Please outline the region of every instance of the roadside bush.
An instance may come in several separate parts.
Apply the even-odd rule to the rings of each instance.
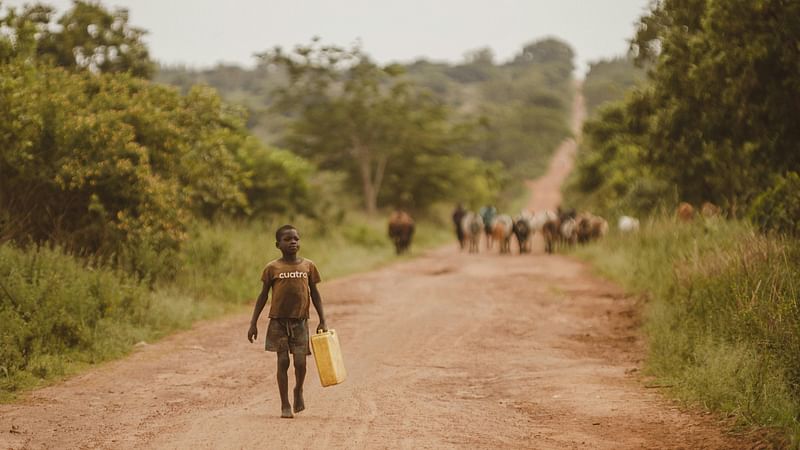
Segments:
[[[127,251],[129,257],[136,257],[136,250],[148,244],[155,252],[174,251],[185,237],[185,225],[193,214],[211,215],[217,211],[241,209],[247,202],[240,190],[240,171],[227,144],[237,146],[243,132],[237,117],[226,112],[215,93],[197,89],[184,98],[175,91],[124,75],[92,75],[21,62],[0,66],[0,169],[0,212],[16,221],[7,237],[19,242],[53,242],[73,251],[111,256]]]
[[[11,390],[31,374],[40,378],[63,374],[63,362],[96,362],[126,352],[134,342],[134,337],[111,332],[117,323],[126,323],[132,326],[144,326],[148,319],[150,296],[147,288],[131,276],[76,259],[55,248],[39,247],[23,251],[10,244],[1,244],[0,249],[0,321],[3,325],[0,332],[0,390]]]
[[[789,172],[782,176],[777,176],[773,185],[770,189],[758,196],[750,209],[749,216],[755,225],[763,232],[775,232],[800,237],[800,175],[796,172]]]
[[[297,213],[312,216],[316,215],[318,206],[310,180],[316,169],[309,161],[286,150],[265,147],[254,137],[249,137],[243,141],[237,152],[237,159],[246,179],[244,190],[248,204],[247,213],[255,217],[262,217],[272,214],[281,213],[290,215]]]

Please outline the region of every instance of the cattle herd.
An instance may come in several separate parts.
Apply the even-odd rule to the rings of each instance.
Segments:
[[[515,217],[507,214],[498,214],[494,206],[486,206],[477,211],[469,211],[458,205],[452,217],[460,247],[472,253],[479,253],[481,240],[485,241],[486,250],[491,250],[496,243],[501,254],[512,254],[512,237],[516,240],[519,254],[530,253],[532,238],[539,232],[545,244],[545,252],[550,253],[579,244],[585,244],[603,237],[608,233],[609,224],[603,217],[587,212],[578,213],[574,210],[540,211],[523,211]],[[403,210],[395,210],[389,218],[389,236],[395,245],[397,253],[401,254],[409,248],[414,231],[414,219]],[[629,216],[621,216],[617,225],[619,232],[624,234],[638,232],[640,225],[639,220]],[[695,209],[690,204],[683,202],[676,208],[675,217],[682,222],[691,222],[695,216]],[[705,219],[720,217],[722,212],[719,207],[709,202],[704,202],[701,207],[699,213]]]
[[[500,253],[511,253],[511,245],[512,237],[516,238],[519,254],[531,252],[531,240],[537,232],[541,235],[545,243],[545,249],[548,253],[577,244],[584,244],[604,236],[608,231],[608,222],[602,217],[586,212],[577,213],[573,210],[563,211],[523,211],[515,217],[505,214],[497,214],[493,207],[484,207],[479,212],[458,210],[452,215],[461,248],[467,248],[470,253],[479,253],[479,242],[484,235],[487,249],[492,249],[497,242]]]

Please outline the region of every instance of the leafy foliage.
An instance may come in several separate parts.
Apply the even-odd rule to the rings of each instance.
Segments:
[[[634,64],[633,60],[627,57],[621,57],[609,60],[601,60],[590,64],[589,71],[583,84],[582,91],[586,101],[587,112],[590,117],[594,116],[600,106],[608,103],[622,101],[627,93],[637,86],[643,83],[645,79],[645,72]]]
[[[300,213],[314,218],[320,213],[319,202],[324,195],[315,195],[324,188],[312,186],[312,178],[317,175],[316,168],[307,160],[287,150],[267,148],[254,137],[247,137],[237,151],[237,158],[246,180],[243,191],[248,201],[248,216],[261,217],[277,213],[292,214]]]
[[[132,327],[145,325],[152,317],[148,314],[150,295],[146,287],[128,275],[99,267],[87,267],[57,249],[37,248],[24,252],[8,244],[0,244],[0,321],[3,325],[0,335],[0,391],[14,390],[21,381],[19,374],[43,378],[64,373],[62,355],[85,362],[102,361],[104,354],[122,354],[135,342],[130,342],[135,336],[119,339],[120,333],[113,326],[121,321]]]
[[[0,21],[0,28],[4,28],[6,39],[0,38],[0,64],[18,57],[37,60],[73,70],[87,70],[97,73],[127,72],[134,76],[148,78],[153,74],[154,65],[149,56],[149,52],[142,40],[145,31],[128,25],[128,11],[120,8],[110,13],[98,3],[79,0],[74,0],[73,7],[53,24],[53,8],[40,4],[25,6],[20,12],[11,7]]]
[[[800,175],[796,172],[790,172],[784,175],[776,177],[773,186],[764,192],[755,199],[749,213],[750,218],[763,232],[775,232],[789,235],[796,238],[800,236],[800,187]]]
[[[800,40],[800,3],[775,0],[753,2],[745,0],[714,2],[696,0],[687,2],[664,2],[659,4],[657,14],[666,24],[658,36],[661,50],[652,72],[652,90],[650,98],[653,114],[649,131],[648,161],[660,170],[665,178],[679,186],[683,197],[696,203],[706,200],[725,205],[733,214],[769,186],[771,173],[800,169],[800,155],[796,150],[800,135],[800,117],[795,113],[796,105],[793,100],[800,95],[800,47],[786,44]],[[648,45],[643,35],[636,37],[641,46]]]
[[[461,177],[460,170],[469,170],[468,177],[485,177],[486,171],[466,161],[454,150],[463,138],[449,123],[446,109],[431,96],[411,89],[408,83],[399,78],[403,70],[397,66],[379,67],[357,48],[348,50],[332,46],[324,46],[316,40],[307,46],[298,46],[291,54],[286,54],[279,48],[261,55],[262,63],[280,67],[287,73],[289,84],[278,91],[277,108],[295,116],[286,139],[287,147],[317,162],[321,168],[341,171],[347,174],[353,187],[357,185],[367,211],[375,213],[380,203],[424,209],[436,201],[451,195],[456,191],[454,182]],[[447,164],[432,174],[427,164]]]
[[[289,198],[301,201],[308,198],[307,178],[312,170],[307,163],[279,151],[265,148],[246,133],[242,111],[225,105],[213,90],[196,86],[188,95],[123,74],[97,75],[23,63],[0,64],[0,143],[0,220],[3,224],[2,238],[25,242],[57,242],[71,250],[110,256],[144,276],[172,272],[173,255],[184,238],[191,217],[211,219],[218,216],[298,210]]]
[[[638,140],[642,152],[628,164],[643,165],[658,180],[672,187],[680,199],[696,204],[709,201],[722,206],[732,216],[741,215],[759,194],[770,188],[774,175],[800,169],[800,154],[796,151],[800,136],[800,117],[794,112],[800,92],[800,47],[789,44],[800,40],[800,3],[775,0],[714,2],[702,0],[657,2],[651,14],[643,18],[632,46],[639,60],[650,62],[649,84],[625,100],[622,109],[625,120],[635,124],[635,129],[626,129],[608,139]],[[593,145],[607,145],[596,138]]]
[[[57,241],[74,250],[105,254],[120,253],[124,242],[137,246],[146,242],[161,251],[170,252],[183,240],[186,222],[191,213],[210,214],[218,210],[242,208],[247,201],[238,188],[240,175],[225,140],[237,139],[234,118],[220,109],[219,99],[212,93],[199,90],[184,98],[172,90],[155,86],[128,76],[94,76],[45,66],[35,67],[24,63],[0,65],[0,96],[3,100],[0,159],[1,185],[0,210],[9,222],[6,228],[14,240]]]
[[[430,89],[457,111],[460,119],[473,126],[465,131],[470,132],[470,139],[461,149],[462,153],[485,161],[498,162],[515,178],[532,178],[543,172],[552,152],[562,140],[570,135],[568,124],[573,89],[572,76],[574,53],[568,45],[555,39],[545,39],[526,44],[512,60],[503,64],[494,63],[492,55],[484,49],[468,53],[464,64],[453,67],[420,60],[408,66],[408,78],[418,85]],[[476,71],[480,68],[482,76],[467,80],[454,75],[453,69]]]
[[[443,170],[440,176],[451,174],[444,184],[452,185],[453,175],[462,180],[469,178],[455,172],[465,169],[456,154],[503,166],[489,165],[509,173],[514,177],[534,177],[543,171],[552,151],[570,132],[567,125],[573,88],[571,76],[573,53],[569,46],[555,39],[527,43],[510,62],[498,63],[488,48],[468,51],[462,64],[450,64],[419,60],[403,66],[379,67],[367,58],[359,75],[376,74],[379,95],[394,96],[420,117],[398,120],[398,126],[408,120],[421,122],[427,113],[431,129],[439,129],[446,135],[439,138],[441,144],[421,143],[429,151],[436,146],[439,160],[455,164],[452,170]],[[321,151],[311,149],[310,143],[297,138],[306,132],[322,133],[322,128],[341,118],[318,105],[313,125],[303,129],[298,128],[298,109],[290,113],[284,108],[274,108],[286,92],[278,88],[286,86],[291,76],[285,67],[269,57],[259,59],[259,64],[253,70],[243,70],[233,66],[223,66],[201,71],[193,71],[178,67],[162,67],[156,77],[158,81],[179,86],[186,91],[192,84],[208,84],[218,88],[226,99],[244,105],[250,113],[249,127],[256,135],[269,142],[288,147],[321,163],[323,167],[344,170],[343,161],[322,160]],[[388,164],[377,200],[378,205],[397,204],[425,205],[438,198],[467,201],[470,185],[463,186],[467,191],[455,198],[435,189],[428,198],[422,190],[388,185],[389,180],[417,178],[412,171],[428,169],[403,165],[403,177],[391,171],[398,165]],[[349,56],[344,55],[349,50],[328,48],[318,43],[315,52],[337,52],[342,59],[336,59],[338,83],[343,83],[350,64],[365,56],[360,50]],[[363,180],[353,166],[347,169],[350,182],[362,192]],[[339,159],[351,159],[346,150],[350,143],[337,141]],[[414,163],[415,145],[409,144],[402,152],[412,152],[404,161]],[[478,182],[485,187],[498,185],[495,181]],[[320,97],[311,96],[292,105],[304,105],[306,100]],[[313,50],[313,45],[301,46],[303,52]],[[420,134],[403,132],[408,139]],[[287,139],[285,130],[292,128],[293,134]],[[328,87],[337,86],[332,78]],[[391,85],[404,93],[390,90]],[[278,56],[267,51],[264,56]],[[495,180],[508,179],[491,175]],[[380,74],[384,68],[392,72]],[[325,151],[328,156],[337,153]],[[398,115],[403,108],[394,110]]]
[[[611,104],[600,109],[596,119],[588,121],[584,127],[584,138],[574,174],[568,180],[567,191],[570,204],[574,207],[595,211],[608,217],[614,217],[629,214],[651,213],[675,203],[675,199],[670,185],[661,179],[643,161],[645,154],[645,138],[638,130],[640,125],[635,118],[628,115],[620,104]]]

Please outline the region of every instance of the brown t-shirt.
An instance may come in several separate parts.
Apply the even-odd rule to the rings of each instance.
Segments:
[[[311,299],[309,282],[318,283],[322,280],[315,264],[310,260],[301,257],[298,262],[288,263],[278,259],[274,260],[267,264],[262,274],[261,280],[267,283],[272,290],[271,306],[269,312],[269,318],[294,318],[303,319],[309,317],[309,308]]]

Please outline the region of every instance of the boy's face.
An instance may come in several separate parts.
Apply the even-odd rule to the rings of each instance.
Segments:
[[[284,255],[296,255],[300,248],[300,237],[298,231],[294,229],[290,229],[282,232],[279,242],[276,242],[276,247],[279,248]]]

